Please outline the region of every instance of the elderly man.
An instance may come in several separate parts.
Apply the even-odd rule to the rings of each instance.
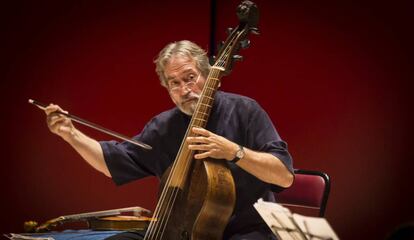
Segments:
[[[215,99],[206,128],[196,128],[190,129],[199,136],[185,139],[189,144],[189,149],[197,150],[194,159],[215,158],[227,161],[236,185],[236,206],[223,235],[223,239],[274,239],[273,235],[253,207],[253,203],[260,198],[269,201],[274,201],[273,191],[278,191],[291,185],[293,181],[292,159],[288,152],[286,143],[281,139],[268,116],[256,101],[246,97],[234,94],[218,91],[215,95]],[[179,41],[167,45],[159,54],[155,62],[161,85],[165,87],[176,107],[161,113],[149,121],[141,133],[133,138],[139,141],[144,142],[152,146],[154,150],[146,151],[138,148],[127,142],[103,141],[99,142],[87,136],[74,127],[70,120],[64,116],[51,113],[57,110],[62,110],[59,106],[51,104],[46,108],[47,122],[51,131],[60,136],[66,141],[94,168],[112,179],[118,185],[148,176],[156,176],[160,178],[168,167],[173,163],[182,141],[209,72],[210,68],[206,52],[197,45],[189,41]],[[142,239],[139,233],[126,233],[111,237],[114,239]]]

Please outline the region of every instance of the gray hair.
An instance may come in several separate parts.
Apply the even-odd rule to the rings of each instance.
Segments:
[[[170,43],[161,50],[158,56],[154,61],[156,65],[156,72],[158,75],[161,82],[161,85],[166,86],[166,82],[167,80],[164,72],[166,65],[173,56],[178,55],[186,56],[194,60],[197,68],[201,73],[206,78],[210,70],[210,66],[208,57],[206,51],[204,50],[196,44],[190,41],[186,40],[175,42]]]

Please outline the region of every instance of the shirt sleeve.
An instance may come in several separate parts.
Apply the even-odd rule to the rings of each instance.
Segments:
[[[114,182],[118,185],[124,184],[134,180],[150,176],[158,176],[162,175],[162,168],[159,160],[161,160],[166,157],[159,151],[159,146],[156,129],[156,124],[152,121],[148,123],[140,134],[134,137],[134,139],[143,142],[152,146],[152,150],[146,150],[128,142],[104,141],[99,142],[103,151],[105,161]]]
[[[288,146],[286,142],[282,140],[267,113],[263,109],[257,102],[253,101],[252,107],[250,112],[249,119],[247,137],[247,141],[250,141],[249,145],[252,146],[252,149],[262,152],[266,152],[271,154],[278,158],[286,167],[293,174],[293,167],[292,158],[288,150]],[[281,191],[277,185],[275,191]]]

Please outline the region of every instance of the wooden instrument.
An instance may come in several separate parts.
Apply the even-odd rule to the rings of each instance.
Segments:
[[[58,226],[66,223],[81,222],[86,222],[89,228],[96,230],[144,230],[152,219],[146,216],[152,214],[149,210],[139,207],[127,207],[129,208],[124,208],[109,210],[76,214],[61,216],[47,221],[40,225],[34,221],[28,221],[24,223],[24,231],[32,233],[37,232],[47,232]],[[121,215],[124,213],[132,213],[132,215]]]
[[[106,217],[87,219],[87,223],[90,229],[97,230],[126,230],[128,231],[143,230],[147,228],[153,219],[149,217],[139,216],[113,216],[111,217]]]
[[[193,161],[194,152],[188,149],[188,144],[185,139],[190,136],[196,135],[190,130],[194,127],[205,127],[214,101],[215,94],[220,84],[220,78],[231,71],[234,59],[241,59],[236,54],[240,48],[248,47],[249,43],[245,36],[250,32],[257,33],[258,10],[255,4],[249,1],[244,1],[238,6],[237,13],[240,23],[238,27],[232,30],[228,38],[220,50],[215,62],[208,76],[182,143],[173,165],[166,172],[161,183],[162,189],[156,209],[153,217],[158,221],[152,221],[149,226],[144,239],[149,240],[158,240],[163,239],[174,240],[178,239],[209,240],[215,240],[222,239],[223,232],[233,211],[236,199],[235,186],[232,175],[225,160],[208,158],[203,160]]]

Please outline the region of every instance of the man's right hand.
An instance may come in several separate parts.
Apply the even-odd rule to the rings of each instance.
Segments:
[[[57,113],[56,112],[56,111],[60,111],[65,113],[69,113],[68,112],[63,110],[59,106],[54,104],[49,104],[44,110],[47,116],[47,124],[50,131],[60,136],[65,140],[67,141],[72,137],[73,137],[75,130],[75,128],[71,120],[67,117],[61,114]]]

